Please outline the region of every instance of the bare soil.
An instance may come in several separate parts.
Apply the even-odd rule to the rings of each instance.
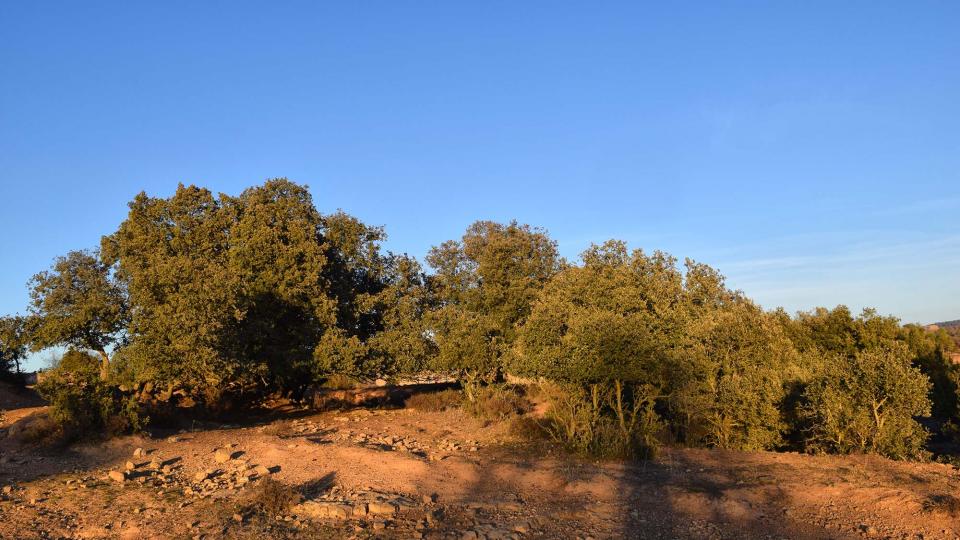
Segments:
[[[409,409],[316,412],[287,408],[240,425],[207,425],[180,433],[166,432],[79,444],[58,451],[32,447],[0,434],[0,487],[10,487],[0,494],[0,539],[92,538],[672,538],[959,538],[960,528],[960,473],[951,466],[933,463],[903,463],[870,456],[828,456],[667,448],[655,460],[633,463],[589,462],[526,444],[510,436],[505,423],[486,424],[460,411],[426,412]],[[266,476],[293,487],[313,501],[269,516],[251,509],[249,501]],[[15,399],[8,387],[0,387],[0,403],[7,409],[0,430],[45,410],[29,393]],[[107,475],[124,471],[128,460],[133,466],[121,483]],[[352,514],[319,518],[334,506]],[[217,449],[227,449],[227,461],[217,462]]]

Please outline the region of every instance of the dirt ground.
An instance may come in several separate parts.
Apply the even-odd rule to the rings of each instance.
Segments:
[[[900,463],[869,456],[847,457],[666,448],[656,460],[636,463],[587,462],[556,453],[544,455],[511,438],[504,423],[486,424],[459,411],[369,410],[318,413],[290,409],[273,418],[236,425],[207,425],[183,432],[161,432],[51,450],[32,448],[0,435],[0,539],[93,538],[572,538],[960,538],[960,473],[948,465]],[[308,495],[308,501],[276,516],[251,511],[244,504],[269,477]],[[28,395],[17,397],[0,387],[0,406],[7,408],[0,430],[43,410],[43,406]]]

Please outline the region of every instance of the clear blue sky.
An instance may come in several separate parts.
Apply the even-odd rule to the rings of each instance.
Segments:
[[[473,219],[517,220],[546,227],[571,259],[591,242],[616,237],[649,250],[658,248],[713,264],[762,305],[798,310],[820,305],[873,306],[912,322],[960,318],[960,2],[935,2],[280,2],[19,2],[0,2],[0,314],[24,310],[28,277],[70,249],[93,247],[125,217],[126,203],[139,191],[168,196],[180,181],[234,194],[269,177],[284,176],[310,185],[320,210],[344,209],[370,223],[387,225],[390,249],[422,256],[429,246],[457,236]]]

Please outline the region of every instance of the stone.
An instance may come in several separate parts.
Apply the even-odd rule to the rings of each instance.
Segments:
[[[508,501],[504,502],[498,502],[496,505],[496,509],[501,512],[520,512],[522,509],[522,505],[516,502],[511,502]]]
[[[2,493],[6,495],[7,495],[11,494],[13,490],[13,486],[9,485],[7,485],[2,488]]]
[[[292,510],[294,514],[303,517],[326,519],[346,519],[350,517],[354,514],[354,507],[350,505],[346,504],[328,502],[308,501],[295,506]]]
[[[205,471],[198,471],[193,479],[197,482],[201,482],[206,480],[210,477],[210,473]]]
[[[380,515],[394,515],[397,511],[397,506],[391,503],[383,502],[371,502],[367,504],[369,514]]]
[[[256,474],[262,477],[265,477],[270,475],[271,474],[271,470],[267,467],[262,465],[258,465],[254,470]]]
[[[121,483],[125,482],[127,480],[127,476],[124,472],[120,471],[113,470],[108,473],[108,477],[112,480]]]
[[[131,461],[127,461],[125,464],[125,468],[127,471],[131,471],[135,469],[136,469],[136,464]]]
[[[433,493],[434,494],[426,494],[422,496],[422,500],[424,504],[431,504],[437,501],[437,494]]]
[[[140,458],[145,457],[146,453],[143,448],[138,447],[134,450],[133,455],[134,458]]]
[[[238,513],[237,514],[233,514],[233,519],[235,522],[242,523],[244,519],[242,515]]]
[[[381,378],[377,378],[374,383],[377,387],[383,387],[387,385],[387,381],[386,380]]]
[[[225,449],[218,449],[215,453],[214,458],[217,463],[225,463],[231,460],[234,454],[230,451]]]

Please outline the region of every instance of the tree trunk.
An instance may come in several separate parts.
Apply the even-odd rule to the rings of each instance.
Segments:
[[[101,380],[106,380],[108,376],[109,372],[109,357],[105,350],[100,350],[96,351],[101,355],[101,361],[100,376]]]

